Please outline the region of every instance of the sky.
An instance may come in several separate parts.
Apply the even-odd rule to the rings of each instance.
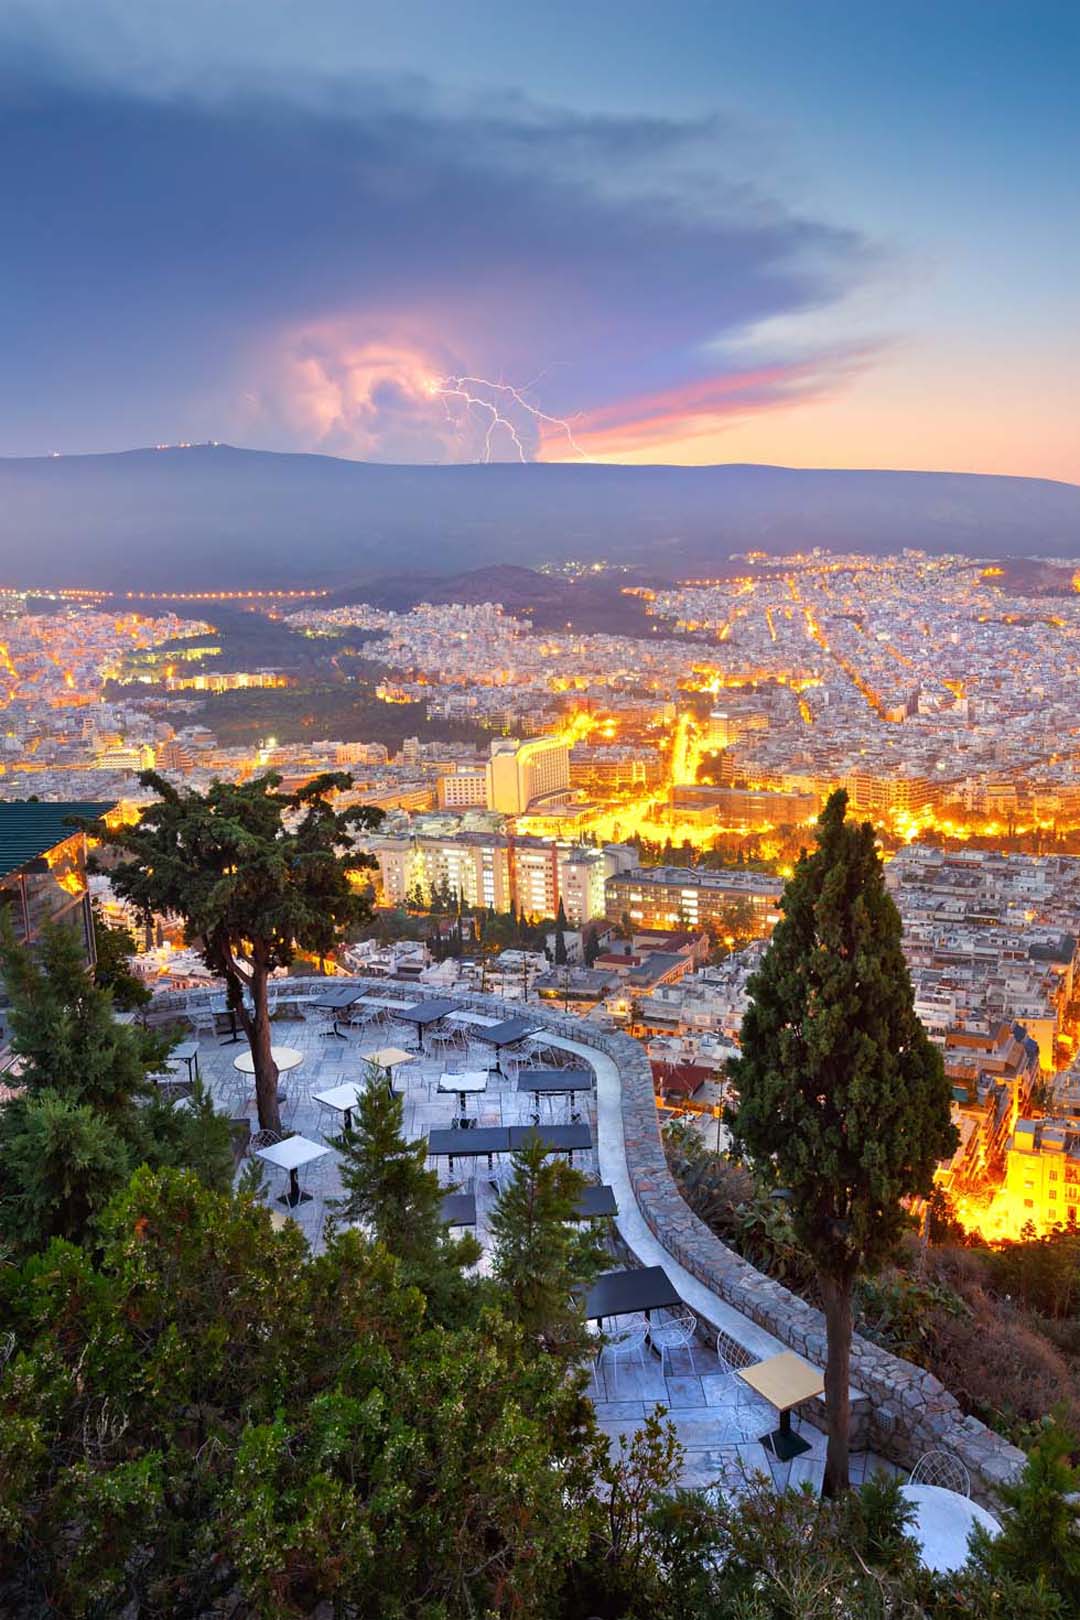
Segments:
[[[0,0],[0,456],[93,452],[206,440],[396,462],[524,459],[946,469],[1080,479],[1080,6],[1041,0],[753,0],[502,0]]]

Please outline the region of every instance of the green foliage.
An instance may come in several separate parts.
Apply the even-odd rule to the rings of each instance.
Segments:
[[[554,965],[559,966],[566,965],[568,960],[565,932],[567,925],[567,920],[563,901],[560,896],[557,913],[554,948]]]
[[[120,1025],[114,1020],[111,996],[96,986],[88,971],[79,941],[69,928],[46,927],[37,954],[16,943],[10,933],[0,937],[0,965],[11,1002],[10,1019],[13,1049],[21,1060],[21,1081],[31,1093],[48,1088],[108,1116],[126,1112],[136,1096],[147,1093],[146,1074],[163,1063],[170,1043],[135,1026]]]
[[[129,857],[110,871],[114,888],[147,915],[170,912],[183,918],[189,942],[199,949],[211,971],[229,974],[249,941],[253,958],[269,971],[292,964],[297,948],[322,957],[330,954],[345,927],[368,916],[367,902],[350,887],[346,870],[372,866],[372,858],[355,854],[344,860],[354,826],[373,829],[382,813],[363,805],[336,812],[330,797],[351,787],[353,779],[343,772],[322,774],[294,793],[278,793],[281,778],[273,772],[244,783],[214,782],[204,796],[193,789],[180,789],[154,772],[143,772],[139,780],[158,794],[135,825],[95,830]]]
[[[130,962],[138,949],[135,937],[128,928],[110,924],[98,902],[93,899],[92,907],[95,947],[95,982],[99,988],[111,991],[114,1005],[122,1011],[131,1011],[147,1005],[152,998],[152,992],[131,969]]]
[[[11,1333],[16,1348],[0,1372],[0,1612],[36,1620],[55,1614],[90,1620],[127,1613],[181,1620],[233,1613],[274,1620],[328,1613],[428,1620],[504,1615],[548,1620],[900,1620],[1067,1620],[1080,1607],[1080,1550],[1070,1438],[1051,1424],[1040,1435],[1022,1480],[1005,1490],[1001,1537],[978,1537],[967,1569],[938,1579],[920,1567],[897,1481],[880,1479],[833,1502],[753,1484],[735,1501],[676,1490],[682,1458],[675,1432],[653,1411],[635,1437],[610,1451],[563,1360],[537,1352],[499,1307],[506,1290],[478,1288],[453,1327],[435,1320],[424,1292],[406,1281],[404,1263],[356,1230],[332,1232],[325,1254],[315,1258],[292,1222],[276,1232],[264,1205],[204,1189],[190,1173],[140,1171],[100,1219],[96,1256],[59,1240],[20,1267],[0,1269],[0,1335]]]
[[[37,957],[8,937],[0,941],[0,961],[11,1000],[12,1047],[20,1060],[24,1093],[0,1108],[0,1237],[21,1255],[35,1251],[56,1236],[80,1243],[93,1239],[98,1216],[139,1164],[189,1164],[209,1186],[227,1186],[233,1169],[228,1121],[215,1113],[208,1097],[199,1090],[190,1109],[176,1109],[146,1076],[163,1062],[170,1043],[136,1027],[116,1024],[110,993],[94,985],[76,940],[67,928],[46,928]]]
[[[1020,1479],[1000,1490],[1004,1508],[1001,1534],[993,1539],[978,1529],[973,1538],[970,1572],[964,1584],[975,1607],[955,1612],[994,1615],[1073,1616],[1080,1612],[1080,1469],[1071,1461],[1079,1445],[1076,1437],[1049,1419],[1032,1447]],[[1011,1608],[992,1606],[1004,1591],[1010,1594]]]
[[[27,1250],[39,1247],[55,1236],[78,1242],[91,1231],[97,1216],[126,1182],[131,1170],[130,1147],[107,1116],[54,1090],[47,1089],[8,1102],[0,1113],[0,1170],[5,1192],[0,1208],[0,1231],[14,1244]]]
[[[265,1207],[202,1189],[192,1175],[141,1171],[102,1221],[99,1259],[62,1243],[0,1277],[0,1330],[13,1330],[18,1347],[0,1382],[0,1612],[111,1616],[132,1602],[140,1613],[182,1619],[235,1609],[268,1618],[309,1614],[323,1600],[345,1612],[386,1615],[553,1614],[567,1568],[585,1544],[593,1468],[599,1464],[586,1404],[552,1357],[522,1362],[519,1332],[483,1304],[453,1331],[430,1322],[422,1293],[404,1284],[397,1260],[354,1230],[332,1235],[326,1254],[314,1259],[292,1223],[275,1233]]]
[[[363,805],[337,811],[330,800],[353,785],[346,773],[320,775],[292,794],[278,793],[281,778],[273,772],[244,783],[214,782],[206,793],[177,787],[155,772],[143,772],[140,781],[159,795],[134,826],[94,827],[98,837],[127,856],[109,871],[114,888],[148,917],[169,912],[183,919],[186,941],[197,949],[211,972],[225,979],[229,1003],[249,1040],[253,1057],[260,1126],[279,1129],[277,1072],[272,1060],[267,995],[268,975],[293,963],[298,950],[326,958],[349,930],[371,917],[370,894],[354,889],[348,872],[374,866],[371,855],[350,853],[353,827],[375,828],[382,812]]]
[[[334,1207],[343,1220],[358,1222],[402,1264],[402,1277],[422,1288],[439,1320],[451,1320],[460,1315],[469,1288],[462,1273],[480,1258],[481,1248],[472,1235],[453,1237],[443,1221],[440,1208],[447,1189],[441,1186],[436,1172],[427,1168],[425,1140],[406,1141],[403,1131],[403,1100],[393,1093],[387,1072],[369,1064],[364,1088],[352,1113],[352,1126],[333,1140],[340,1154],[340,1177],[344,1193]]]
[[[892,1251],[904,1223],[902,1198],[930,1190],[934,1166],[956,1146],[943,1063],[914,1012],[912,987],[901,946],[901,920],[885,887],[872,827],[845,821],[846,794],[834,792],[819,822],[818,848],[801,859],[781,899],[783,913],[758,972],[751,978],[740,1055],[728,1066],[740,1100],[731,1121],[735,1141],[753,1160],[765,1163],[790,1190],[795,1229],[823,1272],[842,1278],[876,1265]]]
[[[557,1156],[550,1154],[538,1138],[517,1151],[513,1157],[514,1175],[501,1194],[491,1218],[493,1274],[504,1290],[505,1308],[524,1330],[526,1345],[538,1344],[546,1354],[572,1359],[584,1355],[588,1344],[582,1307],[574,1289],[592,1280],[609,1260],[600,1229],[595,1223],[577,1224],[576,1204],[587,1184],[585,1177]]]
[[[705,1149],[700,1132],[677,1121],[665,1129],[665,1147],[669,1164],[687,1203],[722,1241],[763,1271],[815,1304],[818,1298],[816,1273],[812,1260],[798,1238],[786,1200],[777,1200],[743,1167]]]
[[[682,1451],[673,1428],[654,1409],[631,1439],[620,1436],[617,1448],[606,1449],[595,1458],[596,1492],[587,1505],[587,1538],[579,1563],[568,1570],[562,1614],[571,1617],[661,1615],[672,1584],[663,1582],[659,1557],[663,1550],[663,1538],[657,1535],[654,1517],[658,1502],[675,1489],[682,1461]]]
[[[816,850],[801,857],[781,899],[782,915],[758,971],[751,977],[739,1057],[728,1065],[740,1101],[730,1120],[734,1146],[789,1192],[795,1233],[818,1270],[828,1338],[826,1397],[830,1436],[826,1486],[833,1492],[846,1487],[852,1284],[857,1273],[871,1271],[893,1251],[905,1223],[904,1197],[929,1193],[935,1164],[956,1146],[943,1061],[915,1014],[912,988],[901,945],[901,922],[886,887],[871,825],[846,822],[846,793],[835,792],[819,819]]]
[[[887,1275],[859,1278],[855,1290],[856,1323],[862,1335],[895,1354],[924,1366],[928,1365],[942,1314],[959,1318],[970,1314],[957,1294],[942,1284],[925,1282],[899,1272],[892,1272]]]
[[[658,1504],[651,1519],[656,1541],[656,1594],[631,1612],[671,1620],[926,1620],[931,1579],[918,1569],[914,1544],[903,1537],[907,1511],[895,1483],[876,1483],[837,1502],[820,1502],[810,1490],[777,1492],[761,1478],[734,1502],[720,1497],[710,1506],[700,1498],[682,1492]]]
[[[1026,1241],[1005,1243],[988,1255],[991,1278],[996,1291],[1020,1300],[1028,1307],[1047,1317],[1060,1320],[1074,1316],[1080,1303],[1080,1233],[1075,1229],[1060,1226],[1040,1237],[1030,1234]]]

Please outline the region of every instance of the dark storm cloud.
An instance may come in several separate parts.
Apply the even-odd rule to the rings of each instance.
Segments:
[[[451,103],[424,84],[295,85],[291,92],[245,94],[235,86],[150,95],[54,73],[9,55],[0,94],[0,213],[5,241],[0,263],[0,450],[10,453],[118,445],[162,437],[233,436],[402,457],[459,453],[442,430],[446,409],[423,394],[425,372],[484,371],[524,381],[546,366],[542,403],[559,414],[617,409],[617,404],[717,375],[716,344],[765,320],[827,305],[865,274],[873,256],[855,233],[786,212],[723,166],[727,133],[722,123],[576,116],[505,97],[493,105]]]

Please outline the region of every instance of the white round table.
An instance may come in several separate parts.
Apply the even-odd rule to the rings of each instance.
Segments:
[[[1000,1532],[1000,1526],[990,1513],[963,1495],[942,1487],[915,1483],[902,1486],[902,1496],[916,1508],[917,1518],[909,1532],[919,1544],[922,1564],[932,1571],[946,1573],[960,1569],[967,1560],[969,1536],[976,1523],[995,1536]]]
[[[305,1054],[300,1050],[284,1046],[272,1046],[271,1054],[279,1073],[285,1073],[297,1067],[303,1062]],[[241,1074],[254,1075],[254,1059],[249,1049],[234,1059],[234,1066]]]

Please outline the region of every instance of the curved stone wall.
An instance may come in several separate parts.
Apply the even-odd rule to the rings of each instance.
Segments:
[[[607,1053],[619,1069],[625,1153],[631,1186],[646,1224],[667,1251],[716,1295],[808,1359],[822,1365],[827,1351],[823,1314],[733,1252],[690,1210],[667,1166],[660,1137],[650,1065],[643,1045],[628,1036],[602,1032],[582,1020],[529,1004],[528,1015],[556,1034]],[[956,1400],[933,1375],[856,1335],[852,1347],[852,1382],[862,1398],[853,1402],[857,1444],[910,1468],[927,1449],[942,1448],[962,1458],[971,1475],[973,1497],[992,1506],[1000,1485],[1015,1476],[1024,1463],[1024,1454],[974,1418],[965,1416]],[[454,991],[453,1001],[510,1017],[522,1014],[522,1003]],[[325,979],[280,980],[279,998],[304,1000],[325,987]],[[155,998],[154,1012],[184,1014],[186,994],[167,992]],[[356,978],[366,988],[386,988],[388,980]],[[394,986],[416,990],[415,984]]]
[[[822,1364],[827,1351],[823,1314],[735,1254],[689,1209],[668,1169],[660,1139],[650,1066],[642,1046],[627,1037],[608,1037],[618,1042],[626,1155],[633,1188],[646,1223],[662,1243],[693,1274],[734,1307],[812,1361]],[[992,1504],[1000,1484],[1012,1478],[1024,1464],[1024,1454],[974,1418],[964,1415],[955,1399],[933,1375],[856,1335],[852,1345],[851,1380],[865,1399],[865,1430],[860,1440],[872,1450],[908,1468],[926,1451],[939,1446],[961,1457],[971,1473],[973,1496]]]

